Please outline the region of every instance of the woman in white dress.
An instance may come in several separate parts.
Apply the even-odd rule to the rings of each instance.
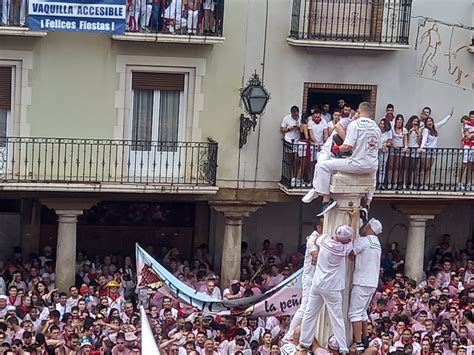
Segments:
[[[427,190],[429,189],[428,185],[429,183],[431,171],[433,163],[433,159],[436,155],[438,134],[435,124],[434,120],[430,117],[428,117],[425,122],[425,126],[422,131],[422,138],[420,148],[418,148],[418,152],[421,153],[421,157],[420,161],[421,165],[420,170],[420,189]]]

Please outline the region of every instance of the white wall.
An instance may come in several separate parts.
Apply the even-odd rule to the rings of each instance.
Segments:
[[[452,63],[463,69],[463,77],[459,85],[454,82],[454,77],[448,73],[448,52],[471,42],[471,31],[456,28],[451,41],[451,27],[438,24],[438,30],[442,44],[434,59],[439,66],[435,77],[427,68],[422,76],[415,74],[426,42],[419,43],[416,51],[418,19],[411,19],[410,49],[395,51],[385,51],[330,49],[295,47],[288,44],[286,40],[288,36],[292,1],[284,0],[268,0],[268,12],[267,37],[265,41],[265,0],[250,0],[245,73],[245,79],[255,70],[262,74],[264,68],[264,84],[271,93],[271,98],[264,116],[259,120],[257,131],[252,133],[241,153],[240,175],[242,187],[264,187],[275,186],[281,175],[281,136],[278,129],[281,119],[293,104],[301,106],[303,98],[303,86],[305,82],[368,84],[378,85],[376,117],[382,117],[386,103],[394,103],[397,112],[406,115],[419,114],[423,106],[431,106],[435,120],[441,120],[454,106],[455,110],[453,120],[440,131],[439,146],[459,147],[459,118],[473,109],[474,95],[472,89],[474,66],[474,54],[468,53],[467,48],[460,51]],[[471,25],[472,0],[418,0],[413,2],[412,16],[424,15],[452,23]],[[420,26],[419,35],[423,34],[433,23],[427,22],[425,26]],[[263,52],[265,48],[266,58],[263,65]],[[258,159],[257,174],[255,170],[257,155]]]

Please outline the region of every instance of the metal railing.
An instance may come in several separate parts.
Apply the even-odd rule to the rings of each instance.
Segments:
[[[386,151],[379,150],[379,168],[377,174],[377,181],[376,190],[381,191],[385,190],[400,193],[405,193],[413,191],[452,192],[474,192],[474,149],[450,148],[442,148],[426,149],[420,152],[415,147],[406,150],[392,148]],[[319,148],[310,144],[283,141],[283,152],[281,184],[289,189],[304,189],[312,187],[312,181]]]
[[[126,32],[133,32],[211,36],[223,36],[224,0],[218,0],[192,1],[187,2],[180,0],[168,0],[164,1],[158,0],[134,0],[127,1],[126,22]],[[28,23],[28,0],[22,0],[14,1],[12,0],[0,0],[0,26],[13,26],[26,27]]]
[[[409,36],[411,8],[412,0],[293,0],[291,19],[290,37],[296,39],[338,41],[367,42],[398,44],[408,44]]]
[[[205,142],[172,142],[125,140],[93,139],[20,137],[0,137],[0,182],[39,183],[98,183],[174,185],[214,186],[216,182],[218,143],[212,140]]]

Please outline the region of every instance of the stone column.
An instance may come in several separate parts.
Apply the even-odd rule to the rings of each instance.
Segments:
[[[221,267],[221,288],[223,289],[228,287],[230,283],[230,280],[235,279],[239,280],[240,276],[241,250],[242,232],[243,218],[250,216],[250,213],[254,212],[266,204],[263,202],[250,202],[226,201],[220,201],[218,202],[212,202],[211,205],[215,210],[224,214],[225,223]]]
[[[434,215],[415,215],[409,215],[409,221],[406,250],[405,263],[405,275],[419,283],[421,280],[423,272],[423,268],[425,248],[425,236],[426,222],[431,219],[434,219]]]
[[[67,292],[70,286],[75,284],[76,247],[77,231],[77,217],[83,213],[83,210],[56,210],[56,214],[58,215],[58,234],[56,260],[56,287],[61,291]]]
[[[337,227],[343,224],[352,225],[350,216],[348,212],[353,208],[359,210],[361,198],[369,191],[374,188],[373,183],[373,179],[369,176],[335,173],[331,179],[330,191],[333,198],[337,201],[337,205],[325,215],[324,219],[323,232],[329,234],[334,233]],[[349,347],[352,343],[352,327],[350,322],[347,317],[352,285],[352,278],[354,267],[354,261],[347,257],[346,281],[345,279],[346,286],[343,292],[343,314],[345,319],[347,343]],[[333,334],[330,324],[329,317],[324,306],[317,321],[316,338],[321,345],[326,346],[329,336]],[[359,228],[358,217],[357,219],[357,232]]]

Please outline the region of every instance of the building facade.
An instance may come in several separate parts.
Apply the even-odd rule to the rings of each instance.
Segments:
[[[373,212],[385,223],[384,246],[396,240],[403,251],[408,238],[426,238],[428,249],[437,244],[441,235],[448,232],[459,249],[473,234],[472,190],[456,188],[462,164],[459,118],[472,110],[474,59],[472,48],[472,0],[450,2],[425,0],[345,1],[318,0],[214,1],[212,8],[191,9],[182,1],[170,1],[166,10],[145,9],[140,17],[128,22],[125,34],[72,33],[29,30],[27,4],[3,0],[0,34],[0,180],[2,252],[20,244],[25,252],[38,252],[46,245],[57,245],[57,258],[61,265],[73,264],[76,247],[90,249],[90,253],[121,252],[133,254],[133,243],[176,246],[189,258],[202,242],[209,245],[217,266],[225,259],[224,282],[239,270],[239,242],[245,239],[254,250],[266,239],[284,243],[287,251],[297,248],[311,227],[317,204],[303,205],[300,201],[308,186],[291,186],[279,126],[293,104],[303,112],[327,102],[334,106],[341,97],[354,106],[365,100],[375,105],[377,117],[382,117],[389,102],[407,118],[429,105],[435,120],[441,120],[454,108],[454,115],[439,132],[439,146],[454,149],[441,151],[431,172],[432,181],[428,190],[377,190]],[[240,100],[240,90],[255,71],[271,94],[271,99],[243,148],[239,149],[240,114],[244,112]],[[59,284],[64,288],[74,278],[69,269]]]

